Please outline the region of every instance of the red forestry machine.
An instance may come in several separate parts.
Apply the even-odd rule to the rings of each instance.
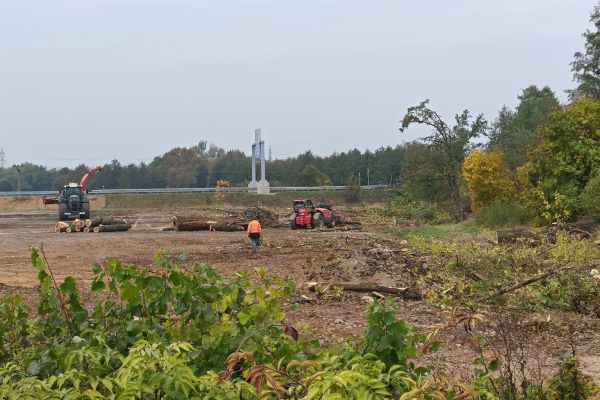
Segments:
[[[323,226],[332,228],[340,221],[340,217],[336,216],[330,204],[321,203],[315,207],[311,199],[300,199],[293,201],[293,209],[294,213],[290,216],[290,221],[291,229],[306,228],[310,227],[315,228]]]
[[[90,176],[102,170],[102,166],[97,166],[86,173],[82,178],[79,184],[74,182],[72,182],[64,186],[60,191],[58,196],[43,196],[43,204],[58,204],[59,208],[58,212],[59,216],[59,220],[67,220],[70,218],[80,218],[84,219],[89,218],[90,214],[89,200],[87,195],[88,191],[87,186],[87,181]]]

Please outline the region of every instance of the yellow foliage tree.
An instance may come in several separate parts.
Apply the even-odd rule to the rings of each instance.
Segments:
[[[474,210],[478,210],[499,202],[510,200],[515,197],[515,185],[504,165],[504,153],[497,151],[492,151],[488,152],[473,150],[464,160],[462,170],[462,175],[467,186],[471,200],[471,205]]]
[[[225,190],[230,187],[230,182],[226,180],[222,179],[217,181],[216,191],[215,192],[214,197],[215,201],[217,201],[222,202],[226,200],[226,194]]]

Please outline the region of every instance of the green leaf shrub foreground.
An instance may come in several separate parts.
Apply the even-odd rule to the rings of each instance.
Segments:
[[[94,276],[91,288],[98,299],[90,310],[83,306],[74,278],[68,277],[58,284],[43,255],[32,248],[32,263],[37,270],[40,284],[38,312],[36,318],[30,318],[20,294],[5,293],[0,304],[0,399],[343,399],[498,399],[495,385],[498,381],[494,374],[499,364],[495,359],[478,372],[469,385],[444,375],[443,370],[415,362],[416,355],[438,350],[440,346],[434,334],[426,335],[404,321],[397,320],[390,299],[372,304],[367,313],[368,326],[363,341],[326,349],[317,341],[303,340],[295,329],[286,323],[281,303],[294,291],[294,283],[268,277],[265,270],[258,270],[256,277],[241,273],[230,279],[219,276],[211,267],[201,263],[181,264],[157,254],[152,266],[124,265],[117,260],[93,267]],[[568,376],[556,381],[566,387],[571,381]],[[546,394],[543,398],[563,398]],[[577,366],[571,361],[569,372]]]

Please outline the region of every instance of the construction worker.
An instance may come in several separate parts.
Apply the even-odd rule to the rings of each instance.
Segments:
[[[261,226],[258,220],[254,219],[249,222],[247,229],[247,234],[251,241],[252,249],[252,254],[256,254],[257,250],[257,246],[260,245]]]

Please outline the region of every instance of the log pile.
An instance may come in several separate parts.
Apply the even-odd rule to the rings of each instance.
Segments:
[[[197,216],[176,216],[176,215],[171,218],[173,230],[176,231],[197,231],[201,230],[220,231],[244,231],[244,221],[220,218],[209,218]]]
[[[261,224],[263,226],[275,227],[279,224],[279,220],[278,215],[270,211],[270,210],[259,207],[252,207],[248,208],[241,213],[242,217],[247,221],[249,221],[253,219],[257,219]]]
[[[279,222],[279,216],[275,213],[267,209],[259,207],[251,207],[241,211],[218,209],[217,210],[228,214],[225,216],[218,217],[194,216],[182,216],[174,215],[171,219],[171,228],[175,231],[198,231],[202,230],[217,231],[241,231],[245,230],[250,220],[257,219],[263,227],[279,227],[283,225]],[[163,230],[168,230],[164,227]]]
[[[68,233],[73,233],[77,232],[90,233],[124,231],[131,229],[131,224],[124,219],[109,217],[97,217],[83,220],[79,219],[76,219],[71,222],[60,221],[55,224],[54,228],[55,232]]]

